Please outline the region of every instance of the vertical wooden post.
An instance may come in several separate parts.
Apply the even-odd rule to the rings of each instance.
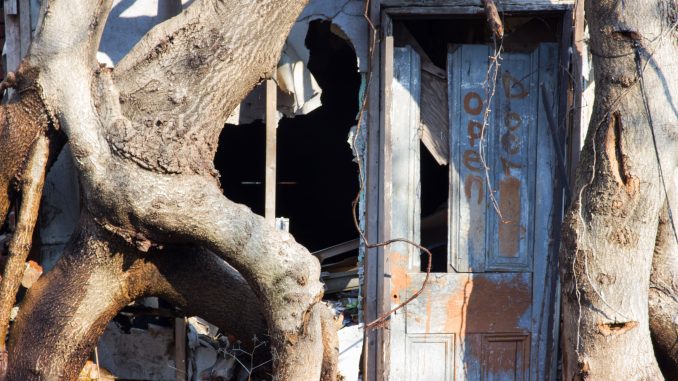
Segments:
[[[574,185],[576,170],[579,162],[580,150],[582,145],[581,136],[582,127],[585,131],[589,125],[582,126],[582,97],[584,92],[582,67],[585,47],[584,37],[585,27],[584,6],[583,1],[577,1],[573,13],[573,22],[572,55],[571,59],[572,69],[573,92],[572,97],[572,123],[570,135],[569,160],[569,183]],[[565,20],[566,23],[571,20]]]
[[[366,90],[368,98],[367,110],[364,115],[367,123],[359,128],[367,128],[367,142],[366,161],[362,164],[365,168],[365,231],[367,240],[372,243],[381,241],[380,228],[380,214],[381,176],[380,159],[381,153],[380,128],[381,86],[380,82],[381,66],[380,45],[378,32],[381,21],[380,0],[372,0],[370,4],[369,17],[376,30],[368,28],[370,44],[368,72],[369,78],[369,86]],[[365,322],[374,321],[378,316],[380,311],[379,302],[379,280],[383,274],[380,264],[380,249],[376,248],[365,249],[363,267],[364,271],[363,288],[364,298],[363,305]],[[379,330],[364,330],[363,345],[363,365],[365,381],[375,381],[379,379],[378,371],[379,355]]]
[[[19,0],[19,18],[20,40],[20,57],[22,58],[27,55],[28,50],[31,40],[32,36],[31,29],[31,13],[30,0]]]
[[[186,320],[183,318],[175,318],[175,367],[176,381],[187,381],[186,362]]]
[[[278,117],[277,112],[277,85],[273,79],[266,80],[266,160],[265,183],[265,219],[271,226],[275,225],[276,187],[276,154]]]
[[[164,1],[158,1],[157,14],[161,20],[165,20],[175,16],[181,13],[182,9],[182,4],[181,0],[168,0]]]
[[[19,12],[17,0],[4,0],[5,33],[6,71],[15,71],[19,65],[21,57],[21,50]]]

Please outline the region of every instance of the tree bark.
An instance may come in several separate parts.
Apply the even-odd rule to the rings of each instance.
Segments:
[[[44,1],[36,35],[24,64],[38,73],[34,84],[49,113],[55,115],[69,141],[83,191],[84,207],[96,225],[119,237],[140,252],[155,252],[172,245],[196,245],[211,250],[239,271],[259,298],[272,340],[275,378],[287,380],[307,380],[320,378],[323,349],[323,309],[318,303],[322,296],[319,262],[287,233],[276,231],[245,207],[230,202],[222,195],[212,164],[219,133],[227,116],[256,83],[273,70],[286,36],[307,0],[251,0],[243,1],[195,0],[184,13],[155,27],[112,72],[99,67],[94,58],[111,0]],[[81,243],[83,254],[64,262],[63,269],[47,276],[48,283],[62,290],[57,296],[38,286],[17,324],[17,347],[30,338],[28,321],[44,325],[51,305],[59,302],[68,313],[53,317],[57,319],[83,319],[73,307],[83,305],[81,298],[94,297],[88,289],[103,279],[119,285],[120,269],[101,255],[106,242],[87,239]],[[139,285],[132,284],[102,291],[107,302],[86,310],[98,319],[77,332],[83,336],[78,345],[58,346],[74,340],[73,336],[26,358],[9,356],[23,368],[36,367],[51,352],[58,349],[77,357],[99,336],[103,325]],[[88,257],[96,265],[80,284],[74,284],[63,276],[65,269],[82,269]],[[123,249],[119,249],[122,262],[133,260]],[[62,367],[39,371],[56,376]]]
[[[54,128],[54,125],[50,126],[52,120],[47,111],[34,84],[36,72],[29,72],[25,66],[19,68],[18,81],[15,85],[15,94],[8,104],[0,105],[0,152],[4,153],[0,162],[0,226],[4,223],[14,193],[14,188],[28,160],[31,147],[38,137],[47,133],[50,127]]]
[[[49,153],[49,142],[46,136],[40,136],[33,144],[28,162],[23,175],[22,199],[17,228],[12,237],[9,248],[9,253],[0,283],[0,352],[4,354],[6,350],[6,344],[5,339],[7,335],[11,310],[16,300],[16,296],[24,273],[25,263],[31,248],[34,230],[38,219],[38,213],[45,177]],[[5,369],[0,369],[0,374],[4,374]]]
[[[678,118],[673,97],[678,92],[678,78],[666,74],[676,72],[676,41],[673,29],[675,10],[673,1],[624,1],[603,0],[586,3],[596,84],[594,111],[577,173],[574,201],[568,211],[563,226],[563,241],[560,258],[562,289],[563,380],[656,380],[663,379],[656,362],[650,337],[648,317],[648,290],[650,286],[650,272],[660,211],[666,196],[664,185],[671,183],[676,160],[676,129]]]
[[[668,214],[668,205],[665,205],[660,216],[656,245],[652,265],[649,294],[649,316],[651,335],[661,368],[666,378],[671,380],[678,378],[678,326],[678,244],[673,224]]]
[[[139,298],[147,296],[160,296],[189,315],[198,314],[227,332],[237,332],[246,347],[254,335],[265,336],[266,324],[260,304],[243,279],[236,271],[211,253],[200,249],[178,248],[164,252],[138,253],[118,238],[104,231],[91,222],[86,222],[55,268],[39,280],[27,293],[10,336],[10,358],[8,380],[75,380],[84,362],[108,323],[124,306]]]

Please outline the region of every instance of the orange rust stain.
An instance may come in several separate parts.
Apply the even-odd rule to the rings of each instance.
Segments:
[[[432,301],[430,287],[428,287],[425,292],[426,304],[426,316],[425,333],[428,333],[427,334],[431,332],[431,319]]]
[[[519,179],[511,176],[500,181],[499,188],[500,196],[499,205],[504,221],[500,222],[499,227],[499,249],[501,257],[517,257],[520,244],[521,227],[520,223],[521,219],[521,202],[520,187],[521,183]]]
[[[468,303],[467,302],[473,290],[474,285],[471,277],[467,275],[467,278],[462,288],[456,292],[449,294],[446,305],[446,311],[447,313],[444,328],[446,332],[463,333],[465,330],[466,320],[465,320]]]
[[[531,292],[529,282],[524,282],[520,274],[512,277],[503,277],[498,281],[487,276],[479,276],[469,277],[461,289],[451,294],[446,301],[446,309],[445,332],[452,332],[463,336],[468,333],[506,332],[515,331],[519,325],[521,317],[528,311],[531,305]]]
[[[411,281],[407,273],[407,256],[396,252],[393,252],[389,254],[392,259],[391,270],[391,287],[393,303],[399,303],[398,299],[407,292],[407,290],[410,285]]]

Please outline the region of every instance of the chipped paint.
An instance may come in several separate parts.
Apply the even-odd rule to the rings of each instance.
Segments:
[[[531,329],[531,304],[532,300],[531,281],[531,273],[485,273],[483,274],[458,274],[454,276],[448,276],[444,274],[432,274],[426,291],[407,307],[407,315],[412,318],[407,321],[408,332],[419,333],[442,333],[453,332],[463,336],[470,333],[521,332]],[[417,291],[425,274],[410,274],[407,278],[408,296]],[[402,269],[394,273],[394,279],[396,274],[406,272]],[[401,287],[402,283],[394,283]]]

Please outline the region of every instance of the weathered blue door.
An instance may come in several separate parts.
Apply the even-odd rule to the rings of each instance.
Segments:
[[[551,243],[553,213],[559,213],[560,205],[554,205],[555,156],[547,114],[556,115],[558,50],[556,44],[542,44],[529,52],[503,52],[498,70],[494,70],[491,49],[484,45],[459,45],[450,48],[448,55],[449,149],[448,272],[432,274],[425,292],[391,320],[389,380],[546,380],[552,371],[557,323],[553,324],[555,260]],[[395,48],[390,124],[391,174],[390,236],[419,240],[420,215],[419,142],[419,107],[421,88],[419,57],[413,49]],[[418,289],[425,276],[420,270],[419,251],[403,244],[390,246],[392,306],[396,305]]]

